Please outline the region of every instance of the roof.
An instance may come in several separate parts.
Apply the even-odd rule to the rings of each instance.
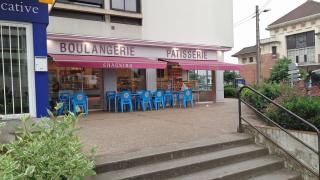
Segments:
[[[300,19],[306,17],[318,14],[320,14],[320,3],[312,0],[307,0],[307,1],[295,9],[291,11],[271,24],[268,27],[277,25],[294,20]]]
[[[241,50],[235,54],[231,56],[235,57],[239,57],[237,56],[247,54],[253,53],[256,53],[257,52],[256,49],[257,49],[256,46],[249,46],[251,47],[246,47]]]

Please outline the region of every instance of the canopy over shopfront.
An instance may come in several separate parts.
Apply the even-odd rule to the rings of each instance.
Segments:
[[[105,56],[95,56],[73,55],[65,55],[53,54],[49,54],[53,59],[53,60],[57,66],[64,67],[75,67],[98,68],[121,69],[164,69],[167,67],[167,63],[165,62],[152,59],[148,58],[128,57]]]
[[[190,60],[172,59],[162,59],[167,62],[177,64],[184,70],[240,70],[240,65],[221,62],[214,60]]]

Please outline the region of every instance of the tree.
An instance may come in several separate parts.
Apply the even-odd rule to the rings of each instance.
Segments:
[[[281,81],[287,81],[289,80],[288,76],[288,65],[292,63],[293,62],[289,59],[285,57],[282,58],[278,60],[278,61],[273,67],[270,74],[269,82],[274,82],[279,83]]]
[[[237,74],[238,73],[227,71],[225,71],[224,74],[224,80],[225,84],[229,84],[234,83],[235,78],[241,77]]]
[[[271,71],[270,77],[268,81],[271,82],[278,83],[281,81],[287,81],[289,80],[288,67],[292,62],[292,60],[287,58],[288,57],[284,57],[278,60],[278,61],[273,67]],[[300,76],[300,77],[302,80],[306,79],[307,75],[307,73],[305,70],[301,69],[299,70]]]

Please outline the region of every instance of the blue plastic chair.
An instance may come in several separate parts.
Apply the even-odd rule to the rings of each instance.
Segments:
[[[146,106],[147,104],[147,108],[150,110],[152,110],[152,93],[149,91],[144,91],[144,92],[141,97],[140,102],[140,104],[142,111],[146,111]]]
[[[111,103],[115,103],[116,99],[116,91],[106,91],[105,97],[106,99],[106,106],[109,112],[113,109],[112,108]]]
[[[183,104],[183,96],[184,98],[183,92],[180,91],[175,93],[175,98],[177,106],[181,108],[181,104]]]
[[[59,101],[58,99],[59,103],[63,103],[62,107],[58,110],[57,115],[61,115],[65,113],[66,111],[70,111],[71,107],[70,99],[71,97],[71,93],[67,91],[61,91],[61,93],[60,91],[58,95]]]
[[[131,113],[133,109],[132,100],[132,95],[130,91],[124,91],[120,93],[120,111],[123,112],[124,112],[124,110],[125,106],[129,106],[129,110]]]
[[[134,107],[135,111],[137,111],[139,107],[140,104],[140,109],[142,109],[141,105],[140,101],[141,103],[141,99],[145,91],[143,90],[139,90],[137,91],[136,92],[137,95],[134,97],[134,102],[135,106]]]
[[[79,113],[77,112],[77,108],[80,108],[81,112],[84,113],[85,116],[88,116],[88,105],[87,96],[82,92],[78,92],[80,93],[75,93],[73,96],[73,110],[74,114],[75,114]]]
[[[163,91],[159,90],[158,89],[155,93],[154,102],[154,106],[155,110],[158,110],[159,109],[159,105],[162,105],[163,110],[165,108],[165,104],[164,95]]]
[[[173,94],[171,90],[166,90],[164,94],[165,101],[165,105],[166,107],[168,103],[169,105],[169,107],[173,108],[174,106],[174,99]]]
[[[190,107],[193,107],[193,101],[192,90],[190,89],[186,89],[185,91],[184,89],[183,96],[183,104],[184,108],[187,108],[188,104],[189,103],[190,103]]]

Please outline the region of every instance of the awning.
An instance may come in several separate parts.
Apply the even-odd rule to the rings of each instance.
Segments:
[[[163,60],[168,62],[177,64],[184,70],[240,70],[240,65],[216,61],[217,60],[189,60],[171,59],[163,59]]]
[[[65,55],[53,54],[49,54],[53,59],[53,60],[57,66],[64,67],[76,67],[99,68],[122,69],[164,69],[167,67],[167,63],[165,62],[152,59],[144,58],[128,57],[124,57],[102,56],[93,56],[71,55]]]

